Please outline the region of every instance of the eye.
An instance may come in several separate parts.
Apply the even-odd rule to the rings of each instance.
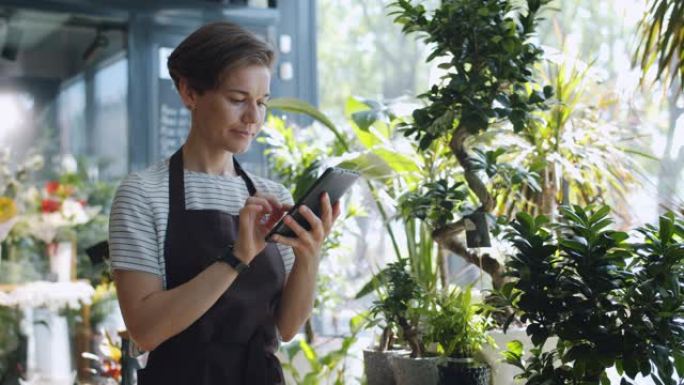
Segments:
[[[268,101],[262,101],[258,102],[259,106],[266,108],[268,108]]]
[[[238,104],[245,102],[245,99],[240,99],[230,98],[231,103]]]

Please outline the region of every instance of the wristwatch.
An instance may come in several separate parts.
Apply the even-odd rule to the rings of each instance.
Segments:
[[[216,260],[220,262],[223,262],[228,264],[240,274],[249,268],[249,265],[244,263],[233,254],[233,245],[229,245],[225,252],[219,255]]]

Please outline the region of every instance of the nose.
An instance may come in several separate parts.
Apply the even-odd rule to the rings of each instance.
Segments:
[[[259,107],[255,101],[251,103],[246,103],[246,107],[242,115],[242,122],[245,124],[256,124],[260,122],[261,116],[261,111]]]

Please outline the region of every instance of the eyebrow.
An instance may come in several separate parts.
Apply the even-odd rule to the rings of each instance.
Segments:
[[[237,89],[227,89],[228,92],[232,92],[239,93],[246,96],[250,96],[249,92],[243,90]],[[263,95],[262,98],[267,98],[271,96],[269,95],[271,94],[267,93]]]

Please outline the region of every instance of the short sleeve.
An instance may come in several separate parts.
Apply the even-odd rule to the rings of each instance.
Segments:
[[[142,179],[136,174],[130,174],[121,184],[116,192],[111,211],[109,226],[109,249],[112,270],[131,270],[149,273],[162,277],[163,271],[159,259],[159,252],[153,213],[150,205],[144,194]]]

